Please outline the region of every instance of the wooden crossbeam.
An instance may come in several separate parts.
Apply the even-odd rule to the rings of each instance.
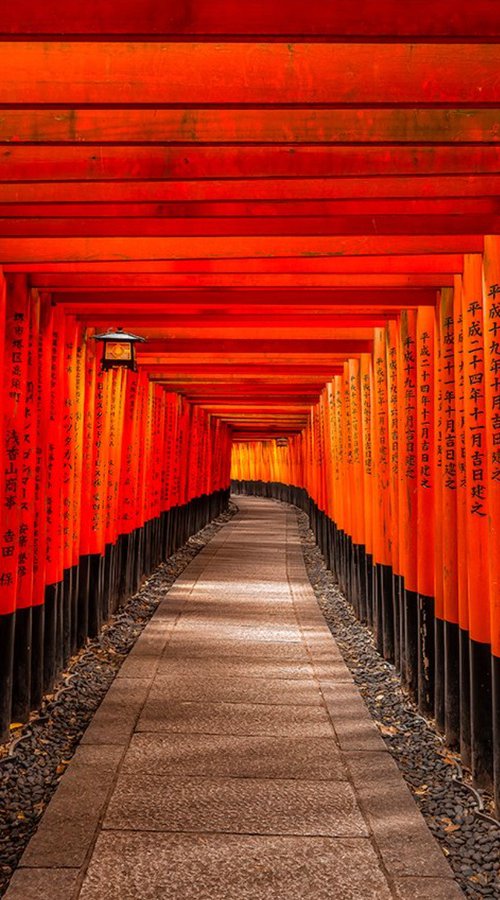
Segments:
[[[242,109],[192,108],[90,109],[86,108],[54,109],[24,107],[20,109],[3,109],[0,113],[0,143],[69,144],[77,143],[108,144],[190,143],[295,144],[452,143],[497,143],[499,134],[498,124],[500,112],[498,108],[436,109],[394,108],[390,109],[298,108],[274,109],[258,108]]]
[[[248,105],[313,104],[415,104],[470,106],[498,103],[500,91],[500,46],[494,43],[432,44],[380,43],[375,48],[368,43],[249,43],[77,42],[43,42],[5,41],[0,56],[0,104],[109,104],[113,105],[226,104]]]
[[[319,200],[366,200],[394,198],[414,199],[433,198],[452,198],[457,203],[468,197],[497,197],[500,192],[500,175],[490,173],[486,175],[467,172],[456,174],[441,173],[427,174],[418,171],[413,175],[406,174],[404,178],[385,172],[368,179],[354,176],[337,178],[332,171],[326,176],[311,172],[311,177],[232,177],[225,177],[223,172],[217,177],[184,180],[170,179],[141,180],[136,177],[123,180],[104,181],[101,173],[98,181],[80,181],[76,179],[62,183],[54,180],[58,176],[55,170],[51,181],[44,180],[44,172],[38,171],[36,181],[14,181],[10,169],[7,173],[9,181],[0,182],[0,204],[31,203],[37,205],[49,203],[146,203],[254,201]],[[192,147],[185,165],[190,165]],[[94,160],[94,171],[100,171]],[[48,163],[45,158],[44,171]]]
[[[165,259],[235,257],[272,257],[297,255],[334,257],[340,255],[412,254],[481,252],[483,245],[482,235],[448,235],[432,236],[304,236],[191,237],[65,238],[0,238],[0,258],[7,263],[31,263],[61,261],[91,261],[144,260]]]
[[[14,145],[0,153],[0,182],[96,180],[108,181],[181,179],[301,178],[368,177],[385,176],[390,171],[392,176],[466,175],[471,172],[498,176],[500,172],[500,159],[497,147],[488,145],[407,145],[391,144],[368,146],[272,145],[268,146],[248,145],[193,145],[163,146],[103,145],[98,147],[71,145],[57,146]]]
[[[421,0],[417,3],[402,3],[398,0],[364,0],[362,5],[355,5],[349,0],[337,0],[334,4],[320,0],[289,0],[285,3],[271,3],[267,0],[254,0],[250,3],[236,4],[231,0],[193,0],[188,4],[158,3],[154,0],[145,0],[140,5],[134,0],[121,0],[118,11],[114,3],[104,3],[100,0],[53,0],[43,5],[36,0],[18,0],[14,3],[5,5],[0,22],[1,33],[33,35],[128,35],[165,37],[206,36],[229,37],[240,36],[303,36],[334,38],[364,36],[389,40],[391,36],[412,37],[493,37],[499,34],[498,10],[495,0],[477,0],[472,4],[467,0]]]
[[[0,219],[0,237],[51,237],[67,239],[73,237],[178,237],[245,236],[328,235],[432,235],[475,234],[496,233],[500,231],[500,216],[487,214],[465,215],[405,215],[313,216],[233,217],[179,218],[51,218],[32,218]]]

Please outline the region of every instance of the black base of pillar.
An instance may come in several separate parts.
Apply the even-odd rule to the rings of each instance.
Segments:
[[[434,614],[434,598],[418,593],[418,691],[417,700],[419,710],[425,715],[432,715],[434,711],[435,647]]]
[[[445,627],[446,623],[443,620],[436,617],[434,621],[434,695],[433,699],[434,711],[434,716],[438,730],[442,733],[445,733],[446,727],[446,664]]]
[[[89,611],[88,607],[89,591],[90,565],[90,555],[80,556],[77,601],[77,645],[82,647],[88,637],[89,629]]]
[[[490,644],[480,643],[471,639],[470,644],[471,721],[471,769],[474,782],[477,786],[490,790],[492,786],[493,760],[492,701],[492,660]]]
[[[410,591],[405,587],[403,595],[404,612],[405,620],[405,648],[406,670],[406,685],[410,695],[416,703],[418,699],[418,673],[419,621],[418,596],[415,591]]]
[[[98,635],[102,627],[102,604],[103,582],[103,557],[99,554],[91,554],[89,557],[89,585],[88,608],[88,628],[89,636],[94,637]]]
[[[31,607],[16,609],[14,633],[14,657],[12,691],[12,710],[11,714],[14,721],[19,722],[26,722],[29,716],[31,697],[31,643],[32,621],[32,611]]]
[[[457,623],[444,622],[444,679],[445,683],[444,692],[444,724],[446,740],[451,749],[458,749],[460,745],[460,707],[461,703],[460,680],[460,631]]]
[[[43,670],[43,688],[44,692],[49,691],[55,680],[58,670],[57,649],[58,627],[58,598],[61,586],[61,582],[46,586],[44,604],[45,616],[44,639]]]
[[[494,789],[495,811],[497,818],[500,818],[500,657],[496,656],[492,656],[492,698],[493,720],[493,771]]]
[[[37,709],[41,705],[43,696],[44,644],[45,622],[45,607],[43,603],[32,607],[32,642],[31,665],[31,705],[33,709]]]
[[[470,767],[471,763],[471,722],[470,713],[471,709],[470,676],[470,666],[469,635],[467,631],[460,629],[459,634],[459,658],[460,680],[460,751],[463,762],[465,766]]]
[[[14,654],[15,616],[13,613],[0,616],[0,741],[4,741],[8,736],[11,719],[13,666]]]

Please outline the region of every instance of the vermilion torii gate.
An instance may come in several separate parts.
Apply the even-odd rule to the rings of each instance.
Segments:
[[[71,653],[154,564],[186,534],[226,502],[232,441],[234,479],[288,485],[295,499],[311,498],[318,529],[335,528],[329,554],[359,610],[374,625],[382,653],[394,660],[422,710],[434,716],[481,784],[500,783],[499,733],[500,249],[499,189],[500,21],[496,0],[425,2],[288,2],[205,0],[176,4],[18,0],[2,10],[0,21],[0,353],[3,363],[0,571],[2,726],[27,716]],[[100,374],[91,335],[119,324],[146,337],[137,374]],[[346,576],[346,560],[352,558],[356,577]]]

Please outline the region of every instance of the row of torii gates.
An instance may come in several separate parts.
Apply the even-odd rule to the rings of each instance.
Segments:
[[[25,721],[72,654],[165,555],[226,504],[231,477],[248,491],[271,492],[307,506],[330,564],[423,712],[434,717],[450,744],[459,748],[477,783],[500,791],[500,534],[500,20],[498,4],[489,0],[400,3],[303,2],[238,4],[225,0],[172,4],[17,0],[1,9],[0,25],[0,353],[4,375],[1,428],[0,641],[2,737],[12,721]],[[137,351],[138,371],[102,371],[92,334],[118,325],[148,339]]]

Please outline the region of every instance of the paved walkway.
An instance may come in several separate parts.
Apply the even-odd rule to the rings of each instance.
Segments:
[[[12,880],[7,900],[214,900],[384,900],[388,898],[454,900],[462,897],[442,854],[426,826],[365,707],[320,612],[306,576],[294,512],[271,501],[237,497],[240,512],[185,569],[138,640],[89,727]]]

